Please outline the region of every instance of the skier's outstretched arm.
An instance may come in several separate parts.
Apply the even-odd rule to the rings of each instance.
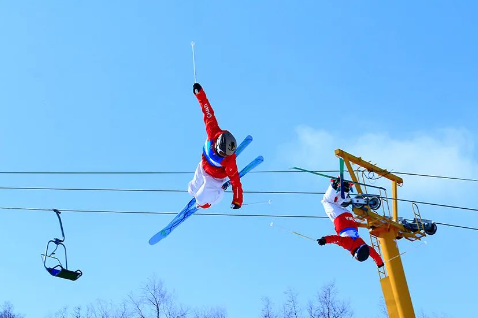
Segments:
[[[383,260],[382,259],[378,253],[377,253],[373,247],[369,246],[369,248],[370,256],[371,256],[378,267],[382,267],[384,264]]]
[[[237,166],[236,161],[236,155],[234,154],[227,158],[227,162],[225,168],[227,174],[231,182],[233,194],[233,199],[231,207],[237,209],[241,207],[243,202],[243,191]]]
[[[207,135],[209,140],[212,140],[215,136],[215,135],[220,129],[212,107],[211,106],[204,91],[199,83],[195,83],[193,86],[193,92],[198,100],[199,103],[204,116],[204,120],[206,128]]]

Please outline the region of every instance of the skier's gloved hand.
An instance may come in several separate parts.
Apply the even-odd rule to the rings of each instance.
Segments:
[[[193,86],[193,92],[195,95],[199,93],[202,89],[201,85],[198,83],[194,83]]]
[[[321,237],[323,238],[317,239],[318,244],[322,246],[326,244],[326,240],[325,237]]]
[[[238,204],[233,202],[231,205],[231,209],[240,209],[241,207],[242,206]]]

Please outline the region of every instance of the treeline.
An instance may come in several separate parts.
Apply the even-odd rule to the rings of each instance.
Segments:
[[[226,311],[222,308],[195,309],[184,306],[177,301],[173,294],[168,291],[161,280],[154,278],[150,278],[146,283],[141,286],[138,293],[134,294],[129,294],[125,300],[119,304],[99,300],[84,307],[80,306],[70,309],[66,307],[45,318],[226,318]]]
[[[222,308],[190,308],[178,303],[173,294],[166,289],[162,281],[155,278],[150,278],[146,283],[141,286],[138,292],[129,294],[125,300],[118,304],[111,302],[100,300],[85,306],[79,305],[72,308],[64,307],[44,318],[227,318],[226,310]],[[0,318],[29,318],[19,313],[15,313],[13,306],[9,303],[5,303],[0,312]],[[39,318],[37,316],[31,318]]]
[[[310,300],[304,305],[299,301],[298,293],[291,289],[289,289],[284,293],[286,297],[284,302],[277,306],[268,298],[263,298],[263,305],[260,318],[389,318],[384,300],[377,301],[377,306],[369,303],[370,313],[365,316],[356,317],[351,306],[349,301],[344,300],[339,297],[339,294],[334,282],[330,282],[322,287],[316,294],[314,298]],[[416,318],[452,318],[445,314],[439,314],[433,313],[429,314],[422,311],[416,311]]]
[[[14,313],[14,309],[12,304],[8,302],[5,302],[1,308],[0,311],[0,318],[24,318],[24,316],[20,314],[16,313]]]
[[[70,308],[64,307],[44,318],[227,318],[227,311],[223,308],[191,308],[178,303],[174,295],[167,290],[161,280],[151,277],[146,283],[142,285],[137,293],[128,295],[126,299],[118,304],[101,300],[85,306],[80,305]],[[263,298],[263,305],[257,317],[264,318],[355,318],[350,302],[340,298],[335,284],[331,282],[323,286],[317,293],[314,298],[310,300],[304,305],[299,301],[298,293],[291,289],[285,291],[285,300],[282,304],[276,305],[267,297]],[[29,318],[19,313],[15,313],[12,305],[6,301],[0,309],[0,318]],[[388,318],[384,302],[382,301],[379,306],[380,314],[375,314],[377,310],[372,310],[369,316],[362,318]],[[420,318],[450,318],[446,315],[428,314],[421,312],[415,317]]]
[[[301,305],[298,299],[298,293],[291,289],[289,289],[285,292],[286,298],[285,302],[277,308],[273,304],[271,300],[267,297],[263,299],[263,306],[261,314],[261,318],[334,318],[353,318],[353,311],[349,302],[339,299],[335,285],[333,282],[323,286],[314,299],[309,301],[305,308]]]

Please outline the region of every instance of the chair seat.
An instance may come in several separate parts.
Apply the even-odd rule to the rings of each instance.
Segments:
[[[70,280],[75,281],[80,277],[82,276],[82,272],[79,270],[75,271],[71,271],[62,267],[59,268],[61,269],[56,268],[60,266],[57,266],[53,268],[47,268],[48,272],[53,276],[61,278]]]

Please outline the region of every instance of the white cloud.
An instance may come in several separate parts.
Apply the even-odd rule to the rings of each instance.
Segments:
[[[338,169],[338,161],[334,154],[335,149],[340,148],[356,156],[375,163],[380,167],[393,171],[407,172],[472,178],[477,176],[478,164],[473,155],[475,139],[471,133],[463,129],[446,129],[429,132],[417,132],[408,136],[395,138],[386,133],[369,133],[355,136],[352,130],[345,136],[343,130],[340,134],[333,134],[324,130],[319,130],[306,126],[299,126],[296,130],[298,139],[280,148],[286,150],[280,153],[281,161],[289,165],[301,166],[310,169],[325,170]],[[450,181],[401,175],[404,180],[404,186],[399,189],[399,196],[420,200],[434,200],[441,203],[463,202],[463,193],[467,187],[476,187],[478,184],[459,181]],[[390,182],[385,183],[388,187]]]

